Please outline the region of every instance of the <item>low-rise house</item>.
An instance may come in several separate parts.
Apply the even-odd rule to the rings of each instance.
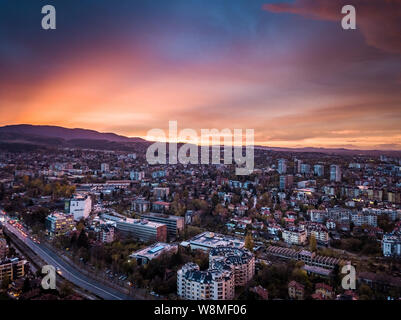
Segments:
[[[291,281],[288,285],[288,292],[290,299],[300,300],[304,300],[304,294],[305,290],[303,285],[295,281]]]

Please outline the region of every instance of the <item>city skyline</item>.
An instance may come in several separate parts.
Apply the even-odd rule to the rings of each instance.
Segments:
[[[200,132],[200,128],[255,128],[255,144],[276,147],[314,147],[360,149],[401,150],[400,120],[401,116],[401,67],[400,26],[397,22],[401,13],[401,4],[396,1],[353,1],[357,11],[357,30],[342,30],[341,25],[341,8],[347,1],[272,1],[267,0],[226,2],[175,1],[119,1],[115,7],[107,6],[105,1],[84,1],[54,2],[57,12],[57,30],[44,31],[40,28],[42,0],[35,3],[23,1],[24,5],[18,5],[11,1],[4,1],[7,8],[0,13],[0,33],[0,66],[5,71],[0,74],[0,126],[25,123],[37,125],[56,125],[71,128],[83,128],[135,137],[146,137],[147,131],[156,128],[166,129],[170,120],[177,120],[180,128],[192,128]]]

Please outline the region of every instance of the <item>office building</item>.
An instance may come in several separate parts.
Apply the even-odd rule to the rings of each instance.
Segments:
[[[178,235],[180,231],[184,230],[184,217],[175,216],[171,215],[167,215],[158,213],[147,213],[141,215],[141,218],[146,219],[149,221],[165,224],[167,227],[168,238],[171,240],[175,239]]]
[[[141,265],[149,263],[149,261],[153,260],[158,258],[164,254],[173,254],[177,252],[178,250],[178,245],[158,242],[159,243],[157,243],[153,245],[142,249],[130,255],[130,259],[134,259],[136,260],[138,265]]]
[[[66,233],[70,231],[75,227],[73,215],[69,214],[65,214],[57,212],[54,212],[46,217],[45,224],[46,229],[49,234],[54,235],[61,235]]]
[[[73,215],[75,221],[78,221],[82,219],[87,219],[90,214],[92,210],[92,201],[90,196],[88,195],[75,195],[68,203],[66,206],[68,211],[67,212]]]
[[[214,248],[223,246],[224,247],[243,248],[245,243],[244,244],[244,240],[232,237],[211,232],[205,232],[198,235],[187,241],[180,242],[182,246],[189,246],[193,250],[198,249],[202,250],[207,251]]]
[[[167,238],[167,226],[164,224],[149,221],[145,219],[141,219],[121,218],[104,214],[103,213],[102,218],[106,220],[113,221],[117,230],[119,230],[122,234],[131,236],[145,242],[166,242]]]

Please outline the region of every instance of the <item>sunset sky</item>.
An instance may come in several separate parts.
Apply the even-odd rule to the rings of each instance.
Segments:
[[[29,123],[85,128],[131,136],[146,136],[147,131],[154,128],[167,129],[169,120],[177,120],[179,129],[224,128],[255,129],[255,143],[271,146],[292,147],[338,147],[368,149],[401,149],[401,0],[201,0],[49,0],[43,1],[21,0],[0,0],[0,125]],[[57,9],[57,30],[41,30],[41,7],[52,3]],[[351,3],[357,8],[357,30],[342,30],[341,25],[341,7]]]

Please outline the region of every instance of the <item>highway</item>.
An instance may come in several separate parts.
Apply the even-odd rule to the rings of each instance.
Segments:
[[[49,249],[39,243],[34,242],[27,234],[10,224],[8,217],[0,212],[0,214],[4,219],[3,224],[6,229],[17,237],[42,259],[48,264],[58,268],[58,273],[64,278],[77,286],[86,290],[106,300],[132,300],[133,298],[94,280],[89,278],[80,272],[80,270],[66,263],[63,259],[56,255]]]

